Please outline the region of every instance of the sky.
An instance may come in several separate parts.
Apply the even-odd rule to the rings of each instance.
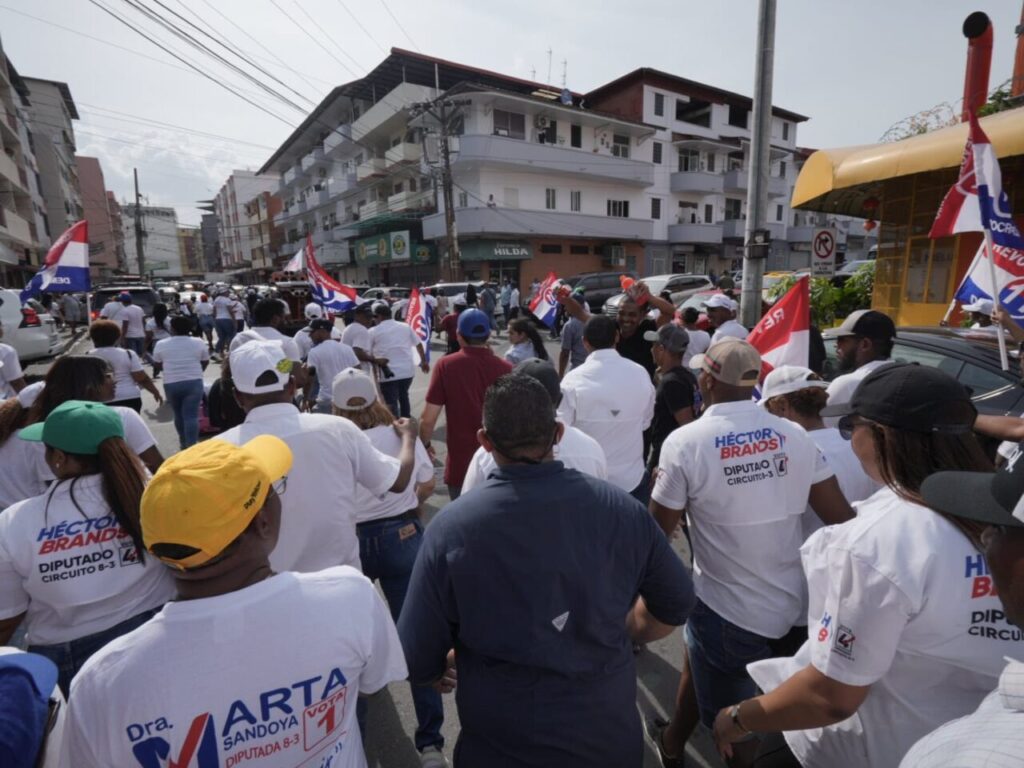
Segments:
[[[0,41],[20,75],[67,82],[82,118],[76,124],[77,153],[100,158],[108,187],[121,199],[132,197],[132,170],[138,168],[141,191],[150,204],[176,207],[181,224],[199,223],[195,201],[212,198],[234,168],[257,170],[330,88],[368,73],[395,46],[507,74],[561,85],[564,65],[568,87],[582,93],[644,65],[744,94],[753,94],[757,0],[633,0],[622,4],[589,0],[517,0],[512,4],[469,0],[94,0],[0,0]],[[924,109],[958,115],[967,47],[960,26],[970,12],[983,9],[992,19],[996,31],[990,88],[1010,78],[1021,0],[779,0],[776,23],[773,104],[811,117],[797,129],[799,145],[818,148],[875,143],[895,123]],[[132,5],[142,4],[173,18],[160,4],[244,51],[291,90],[247,68],[305,109],[285,105],[144,18]],[[258,109],[193,71],[96,6],[103,5],[169,46],[217,81],[229,83],[266,108]]]

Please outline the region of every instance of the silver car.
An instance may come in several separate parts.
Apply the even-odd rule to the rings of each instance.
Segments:
[[[13,347],[22,361],[33,360],[53,355],[60,343],[55,319],[43,310],[43,306],[31,299],[23,306],[18,291],[7,289],[0,289],[0,320],[3,330],[2,342]]]
[[[687,274],[668,274],[645,277],[641,279],[648,288],[651,294],[656,296],[667,290],[671,295],[671,302],[676,305],[697,292],[711,290],[715,287],[707,275]],[[619,307],[627,295],[621,292],[607,300],[601,310],[603,314],[613,316],[617,315]]]

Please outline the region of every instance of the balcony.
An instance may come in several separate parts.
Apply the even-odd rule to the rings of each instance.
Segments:
[[[322,146],[325,155],[329,154],[334,150],[346,144],[351,142],[351,124],[343,124],[336,127],[325,139]]]
[[[746,233],[746,219],[735,219],[725,221],[722,226],[722,235],[724,239],[738,240],[743,241]],[[786,234],[784,225],[780,223],[775,222],[764,225],[769,232],[772,240],[778,240],[785,239]]]
[[[790,226],[787,231],[787,241],[795,243],[810,243],[812,239],[814,231],[820,227],[815,226]]]
[[[286,186],[290,185],[295,182],[299,173],[299,167],[294,165],[285,170],[283,177],[283,185]]]
[[[691,223],[682,223],[668,226],[668,240],[673,243],[687,243],[720,244],[723,239],[723,224]]]
[[[670,177],[670,191],[703,194],[719,194],[723,192],[723,186],[724,178],[722,174],[699,171],[682,171],[672,173]]]
[[[30,226],[27,221],[12,211],[4,209],[0,218],[0,233],[6,234],[7,236],[27,245],[31,245],[33,242]]]
[[[294,207],[294,212],[297,214],[305,213],[308,208],[308,199],[304,197],[297,200]]]
[[[19,169],[15,161],[5,153],[0,152],[0,175],[10,182],[10,184],[16,187],[21,186]]]
[[[485,162],[488,167],[498,167],[521,172],[558,173],[592,178],[640,187],[647,187],[653,185],[654,163],[628,159],[556,145],[538,143],[498,136],[484,135],[465,135],[460,137],[460,147],[454,163],[479,165]]]
[[[420,209],[426,207],[433,208],[434,197],[431,190],[410,191],[406,190],[387,197],[388,209],[391,211],[399,211],[413,209]]]
[[[480,208],[463,208],[456,210],[457,229],[460,235],[524,235],[562,237],[578,237],[627,240],[653,240],[653,221],[641,219],[616,218],[575,213],[484,207]],[[422,219],[424,239],[436,239],[444,236],[445,226],[443,212],[427,216]]]
[[[433,88],[407,83],[400,83],[352,123],[350,135],[358,137],[362,140],[367,138],[370,133],[380,128],[404,124],[406,106],[414,102],[426,101],[434,98],[435,92]]]
[[[301,167],[302,171],[307,171],[317,163],[324,159],[324,150],[322,146],[317,146],[308,154],[301,159]]]
[[[319,206],[326,205],[330,200],[332,193],[331,189],[325,184],[323,189],[318,190],[314,190],[310,195],[308,200],[311,205]]]
[[[371,158],[357,167],[356,175],[357,181],[361,182],[372,177],[385,175],[385,160],[382,158]]]
[[[294,242],[285,242],[281,244],[279,251],[280,255],[285,256],[290,256],[295,254],[299,249],[301,245],[301,241],[296,241]]]
[[[736,169],[725,173],[724,178],[724,191],[729,192],[746,192],[748,184],[749,170],[745,169]],[[785,178],[770,176],[768,180],[768,196],[773,197],[788,197],[790,186]]]
[[[414,163],[418,163],[422,156],[422,147],[420,144],[408,143],[403,142],[387,150],[385,154],[385,159],[386,167],[390,168],[394,166]]]
[[[341,173],[332,176],[328,183],[329,191],[332,196],[342,194],[355,188],[358,182],[356,173]]]
[[[361,221],[371,217],[379,215],[388,211],[388,201],[386,199],[366,202],[359,209],[359,217]]]

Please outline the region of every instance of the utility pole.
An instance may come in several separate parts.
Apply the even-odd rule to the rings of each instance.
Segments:
[[[747,207],[741,302],[741,323],[748,328],[753,328],[761,318],[762,292],[765,264],[770,248],[770,238],[766,229],[772,110],[772,91],[776,0],[759,0],[757,44],[749,168]]]
[[[135,201],[135,234],[137,255],[140,277],[144,278],[145,274],[144,249],[144,232],[142,223],[141,206],[141,196],[139,191],[138,174],[137,169],[133,169],[134,175]]]
[[[420,102],[412,105],[411,116],[415,117],[424,114],[429,114],[439,125],[440,172],[445,213],[447,257],[443,266],[446,280],[453,282],[458,280],[461,260],[457,232],[449,139],[456,119],[462,115],[458,108],[470,104],[469,100],[456,100],[440,97],[431,102]]]

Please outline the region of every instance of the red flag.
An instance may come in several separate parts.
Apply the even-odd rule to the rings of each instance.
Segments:
[[[747,341],[758,350],[762,358],[761,381],[773,368],[785,365],[796,365],[806,367],[809,361],[809,343],[810,309],[809,276],[802,276],[781,299],[775,303],[748,335]]]

